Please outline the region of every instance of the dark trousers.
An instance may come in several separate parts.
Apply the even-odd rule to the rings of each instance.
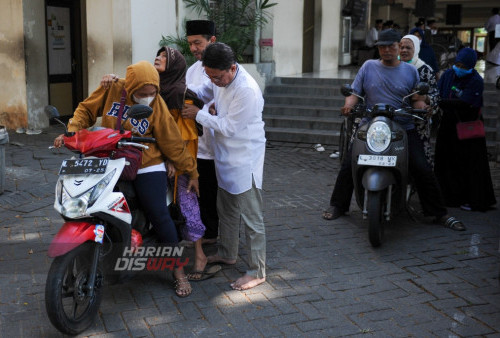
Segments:
[[[162,243],[167,243],[178,244],[178,235],[173,221],[169,213],[166,201],[167,185],[167,176],[166,172],[152,172],[137,175],[134,184],[135,189],[142,208],[145,211],[146,215],[152,224],[159,238]]]
[[[415,129],[407,130],[408,139],[409,161],[409,170],[414,182],[424,214],[424,215],[429,216],[441,217],[447,214],[441,191],[434,173],[425,156],[423,144]],[[336,183],[330,199],[330,205],[338,208],[343,211],[348,211],[354,187],[352,176],[352,166],[351,164],[352,150],[350,146],[337,177]]]
[[[219,218],[217,212],[217,196],[218,184],[215,171],[215,165],[214,160],[201,159],[197,158],[197,163],[199,175],[199,189],[200,191],[199,204],[202,221],[206,228],[204,239],[214,239],[218,237]]]

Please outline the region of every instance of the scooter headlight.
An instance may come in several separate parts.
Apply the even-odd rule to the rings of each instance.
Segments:
[[[391,140],[391,131],[389,126],[385,122],[379,121],[375,121],[377,122],[372,123],[368,129],[367,134],[367,142],[369,149],[375,152],[381,152],[387,149],[390,144]]]
[[[111,180],[117,170],[115,169],[107,175],[94,186],[88,190],[81,194],[75,197],[70,196],[64,187],[61,188],[61,200],[62,208],[61,212],[65,217],[72,218],[87,217],[87,209],[93,205],[105,189]]]

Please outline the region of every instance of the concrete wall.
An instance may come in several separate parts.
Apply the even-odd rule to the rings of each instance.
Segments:
[[[45,0],[23,0],[24,28],[24,40],[26,64],[26,90],[27,94],[26,98],[28,113],[28,127],[35,129],[39,129],[47,127],[49,123],[43,108],[48,104],[48,82],[47,61],[46,38],[45,9]]]
[[[302,73],[302,54],[303,14],[303,0],[275,0],[279,4],[274,7],[273,30],[273,39],[274,43],[273,52],[273,59],[276,65],[276,76],[282,76]]]
[[[26,97],[26,78],[24,48],[23,9],[23,0],[3,0],[0,12],[0,77],[1,81],[0,100],[0,124],[6,126],[10,129],[15,128],[20,126],[27,127],[28,123],[28,119]]]
[[[322,0],[322,8],[321,33],[320,46],[319,50],[320,56],[320,62],[317,71],[336,69],[338,67],[339,55],[340,31],[340,14],[341,8],[340,1]]]
[[[86,37],[87,51],[88,87],[89,94],[97,88],[103,75],[111,73],[115,73],[122,77],[125,76],[126,67],[132,63],[131,15],[130,10],[131,0],[114,0],[110,1],[92,0],[86,0],[86,27],[87,33]]]
[[[131,4],[132,47],[132,63],[144,60],[154,63],[154,58],[159,47],[159,42],[163,36],[176,35],[178,25],[182,26],[183,16],[178,15],[178,6],[175,0],[129,0]]]

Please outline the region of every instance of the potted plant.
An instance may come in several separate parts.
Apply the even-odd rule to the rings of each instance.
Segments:
[[[269,1],[271,0],[220,0],[215,2],[208,0],[182,0],[185,4],[186,8],[193,10],[199,17],[204,17],[215,22],[217,38],[217,41],[226,43],[233,49],[237,58],[238,62],[243,62],[248,61],[248,55],[245,54],[247,49],[254,46],[259,41],[255,41],[255,31],[263,25],[267,23],[270,16],[268,9],[278,4]],[[194,58],[190,52],[186,37],[182,37],[178,36],[163,36],[159,43],[162,46],[175,46],[186,58],[186,60],[189,65],[195,62]]]

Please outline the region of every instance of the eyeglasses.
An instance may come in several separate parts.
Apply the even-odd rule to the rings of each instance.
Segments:
[[[221,75],[217,76],[211,76],[206,73],[204,69],[203,72],[203,74],[212,81],[215,82],[221,82],[223,78],[228,71],[229,70],[224,70],[220,72],[224,72]]]

